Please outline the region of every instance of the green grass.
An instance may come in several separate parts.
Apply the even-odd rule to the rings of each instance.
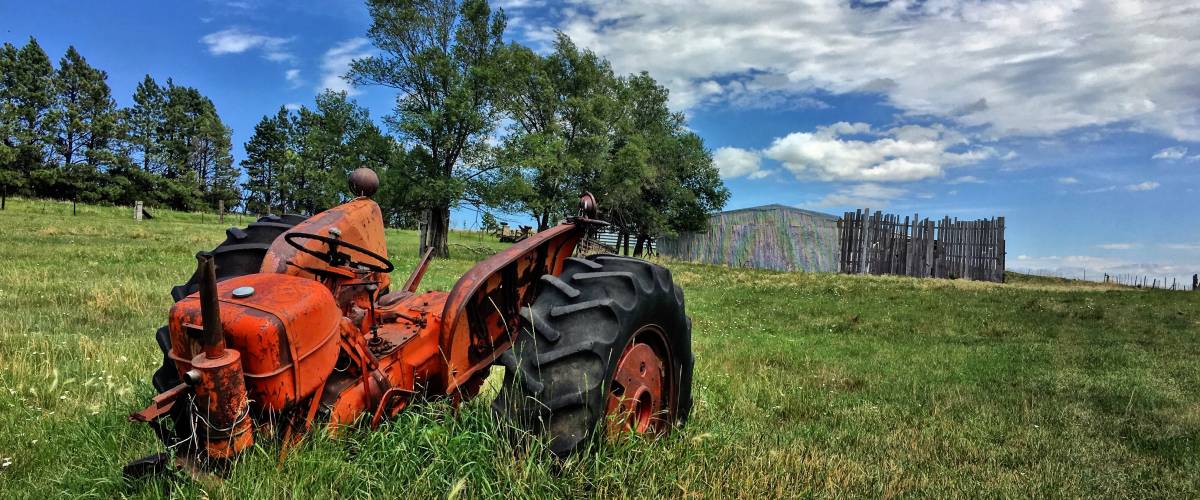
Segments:
[[[151,496],[162,494],[244,498],[370,495],[382,497],[751,496],[840,496],[1198,497],[1200,481],[1200,293],[1143,290],[1016,276],[1006,285],[941,280],[779,273],[666,262],[683,288],[694,324],[696,407],[686,429],[656,441],[625,439],[560,465],[539,449],[517,454],[500,438],[482,397],[456,411],[439,403],[412,408],[377,432],[355,431],[332,438],[318,434],[279,463],[274,445],[256,445],[224,482],[162,481],[124,483],[119,470],[125,462],[159,449],[148,427],[125,422],[153,394],[148,378],[161,359],[151,334],[165,319],[171,286],[191,275],[194,253],[222,241],[224,228],[210,216],[157,212],[155,220],[134,224],[127,209],[82,206],[74,217],[69,204],[12,199],[0,218],[0,465],[0,497]],[[478,257],[457,245],[454,258],[434,262],[424,287],[447,289]],[[403,280],[416,258],[414,233],[389,230],[390,252],[398,263],[394,279]],[[477,248],[502,248],[476,235],[454,234],[451,242]]]

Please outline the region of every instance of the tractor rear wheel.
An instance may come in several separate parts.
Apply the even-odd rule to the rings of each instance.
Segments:
[[[586,258],[568,258],[560,276],[543,275],[541,292],[531,305],[521,310],[522,327],[510,350],[499,359],[506,368],[503,386],[492,409],[518,435],[548,436],[551,453],[562,458],[588,445],[601,432],[608,434],[627,432],[663,434],[686,421],[692,405],[691,387],[694,358],[691,349],[691,323],[685,314],[683,294],[667,269],[642,260],[612,255],[597,255]]]

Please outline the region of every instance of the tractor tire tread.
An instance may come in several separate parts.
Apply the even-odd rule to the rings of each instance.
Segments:
[[[691,375],[694,359],[691,353],[690,321],[684,311],[680,293],[665,268],[644,261],[605,255],[597,255],[584,258],[567,258],[561,275],[544,281],[560,292],[555,279],[580,293],[542,293],[520,314],[521,328],[511,348],[500,357],[505,369],[504,382],[492,406],[493,414],[509,425],[503,426],[516,441],[530,435],[549,436],[549,452],[559,457],[567,456],[592,442],[597,436],[596,428],[604,422],[611,374],[626,344],[635,331],[649,323],[659,324],[667,334],[676,384],[674,425],[682,425],[691,406]]]

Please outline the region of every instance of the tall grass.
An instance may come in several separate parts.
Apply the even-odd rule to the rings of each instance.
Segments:
[[[505,442],[486,408],[495,380],[480,398],[456,410],[442,403],[416,405],[377,430],[313,435],[280,463],[273,444],[257,444],[222,482],[179,480],[124,483],[120,465],[160,448],[148,428],[125,421],[154,394],[148,378],[161,359],[151,333],[166,320],[170,286],[185,280],[194,266],[193,253],[221,242],[224,228],[211,216],[156,211],[155,220],[133,223],[128,209],[77,206],[11,199],[0,223],[0,497],[117,496],[311,497],[316,496],[444,497],[681,496],[1120,496],[1197,497],[1200,490],[1200,294],[1129,289],[1018,278],[1009,284],[771,272],[667,262],[684,291],[694,327],[696,405],[688,427],[662,440],[625,439],[559,464],[537,445],[517,452]],[[422,288],[448,289],[480,256],[459,247],[454,258],[435,261]],[[397,264],[395,279],[401,281],[417,259],[413,232],[389,231],[390,252]],[[451,242],[494,250],[502,247],[476,235],[455,233]]]

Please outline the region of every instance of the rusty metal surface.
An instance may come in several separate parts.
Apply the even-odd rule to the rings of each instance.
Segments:
[[[341,313],[329,291],[319,283],[298,277],[274,274],[254,274],[229,279],[218,284],[217,295],[222,307],[221,323],[228,346],[244,353],[243,362],[248,388],[257,405],[274,410],[280,410],[312,394],[321,386],[336,360],[338,349],[336,340]],[[201,311],[200,302],[194,294],[177,303],[172,309],[169,325],[173,339],[173,348],[169,355],[186,373],[196,350],[186,349],[191,343],[182,331],[186,324],[200,321]],[[232,291],[241,287],[252,287],[256,293],[246,298],[233,298]]]
[[[129,421],[144,422],[151,422],[169,413],[180,396],[191,389],[185,384],[182,383],[166,391],[155,396],[146,408],[137,412],[132,413],[129,417]]]
[[[475,372],[490,365],[503,351],[509,348],[518,327],[518,310],[530,302],[537,292],[536,284],[542,275],[561,273],[563,261],[572,254],[586,227],[580,224],[565,223],[536,234],[482,261],[471,269],[457,282],[448,295],[442,317],[445,327],[440,336],[439,347],[449,369],[442,375],[447,393],[452,393],[458,385],[469,380]]]
[[[274,241],[257,273],[203,284],[204,294],[193,294],[177,302],[170,311],[171,359],[186,382],[160,395],[145,409],[130,416],[134,420],[155,423],[179,405],[188,404],[193,417],[202,418],[202,452],[213,458],[230,458],[253,443],[252,427],[263,426],[281,437],[284,450],[317,421],[325,422],[332,431],[366,417],[372,426],[404,409],[414,397],[451,396],[456,403],[476,395],[491,363],[509,347],[519,325],[518,311],[537,295],[541,275],[561,273],[563,263],[594,222],[595,197],[584,197],[580,216],[532,236],[472,267],[449,292],[414,294],[429,265],[430,251],[425,254],[401,289],[378,298],[376,293],[390,285],[389,275],[334,266],[289,245],[282,236]],[[367,198],[357,198],[296,225],[288,233],[327,234],[336,227],[340,239],[386,257],[386,244],[380,207]],[[302,246],[319,253],[327,243],[310,239]],[[640,364],[646,353],[639,349],[629,356]]]
[[[237,350],[225,349],[222,355],[213,358],[206,351],[197,355],[192,360],[193,369],[189,374],[194,383],[195,400],[192,414],[199,422],[198,431],[205,442],[205,453],[211,458],[229,458],[253,444],[252,424],[249,405],[241,363],[241,355]]]
[[[200,278],[198,290],[202,320],[202,333],[197,340],[208,357],[215,358],[223,354],[226,346],[220,319],[219,303],[217,297],[214,255],[209,252],[201,252],[196,255],[198,266],[196,273]]]
[[[404,291],[415,293],[427,269],[431,259],[433,250],[432,247],[427,249],[423,256],[406,281],[402,289]]]
[[[328,234],[330,228],[338,228],[341,240],[367,249],[383,257],[387,257],[386,240],[381,210],[375,202],[367,198],[358,198],[315,215],[291,228],[273,242],[266,255],[259,272],[288,274],[313,279],[319,278],[307,269],[331,270],[336,269],[314,256],[298,251],[285,241],[285,236],[290,233]],[[389,288],[390,276],[385,273],[372,273],[371,281],[377,281],[380,289]],[[315,252],[322,252],[327,248],[323,242],[308,239],[303,246]],[[367,262],[373,259],[347,248],[346,252],[353,260]]]

